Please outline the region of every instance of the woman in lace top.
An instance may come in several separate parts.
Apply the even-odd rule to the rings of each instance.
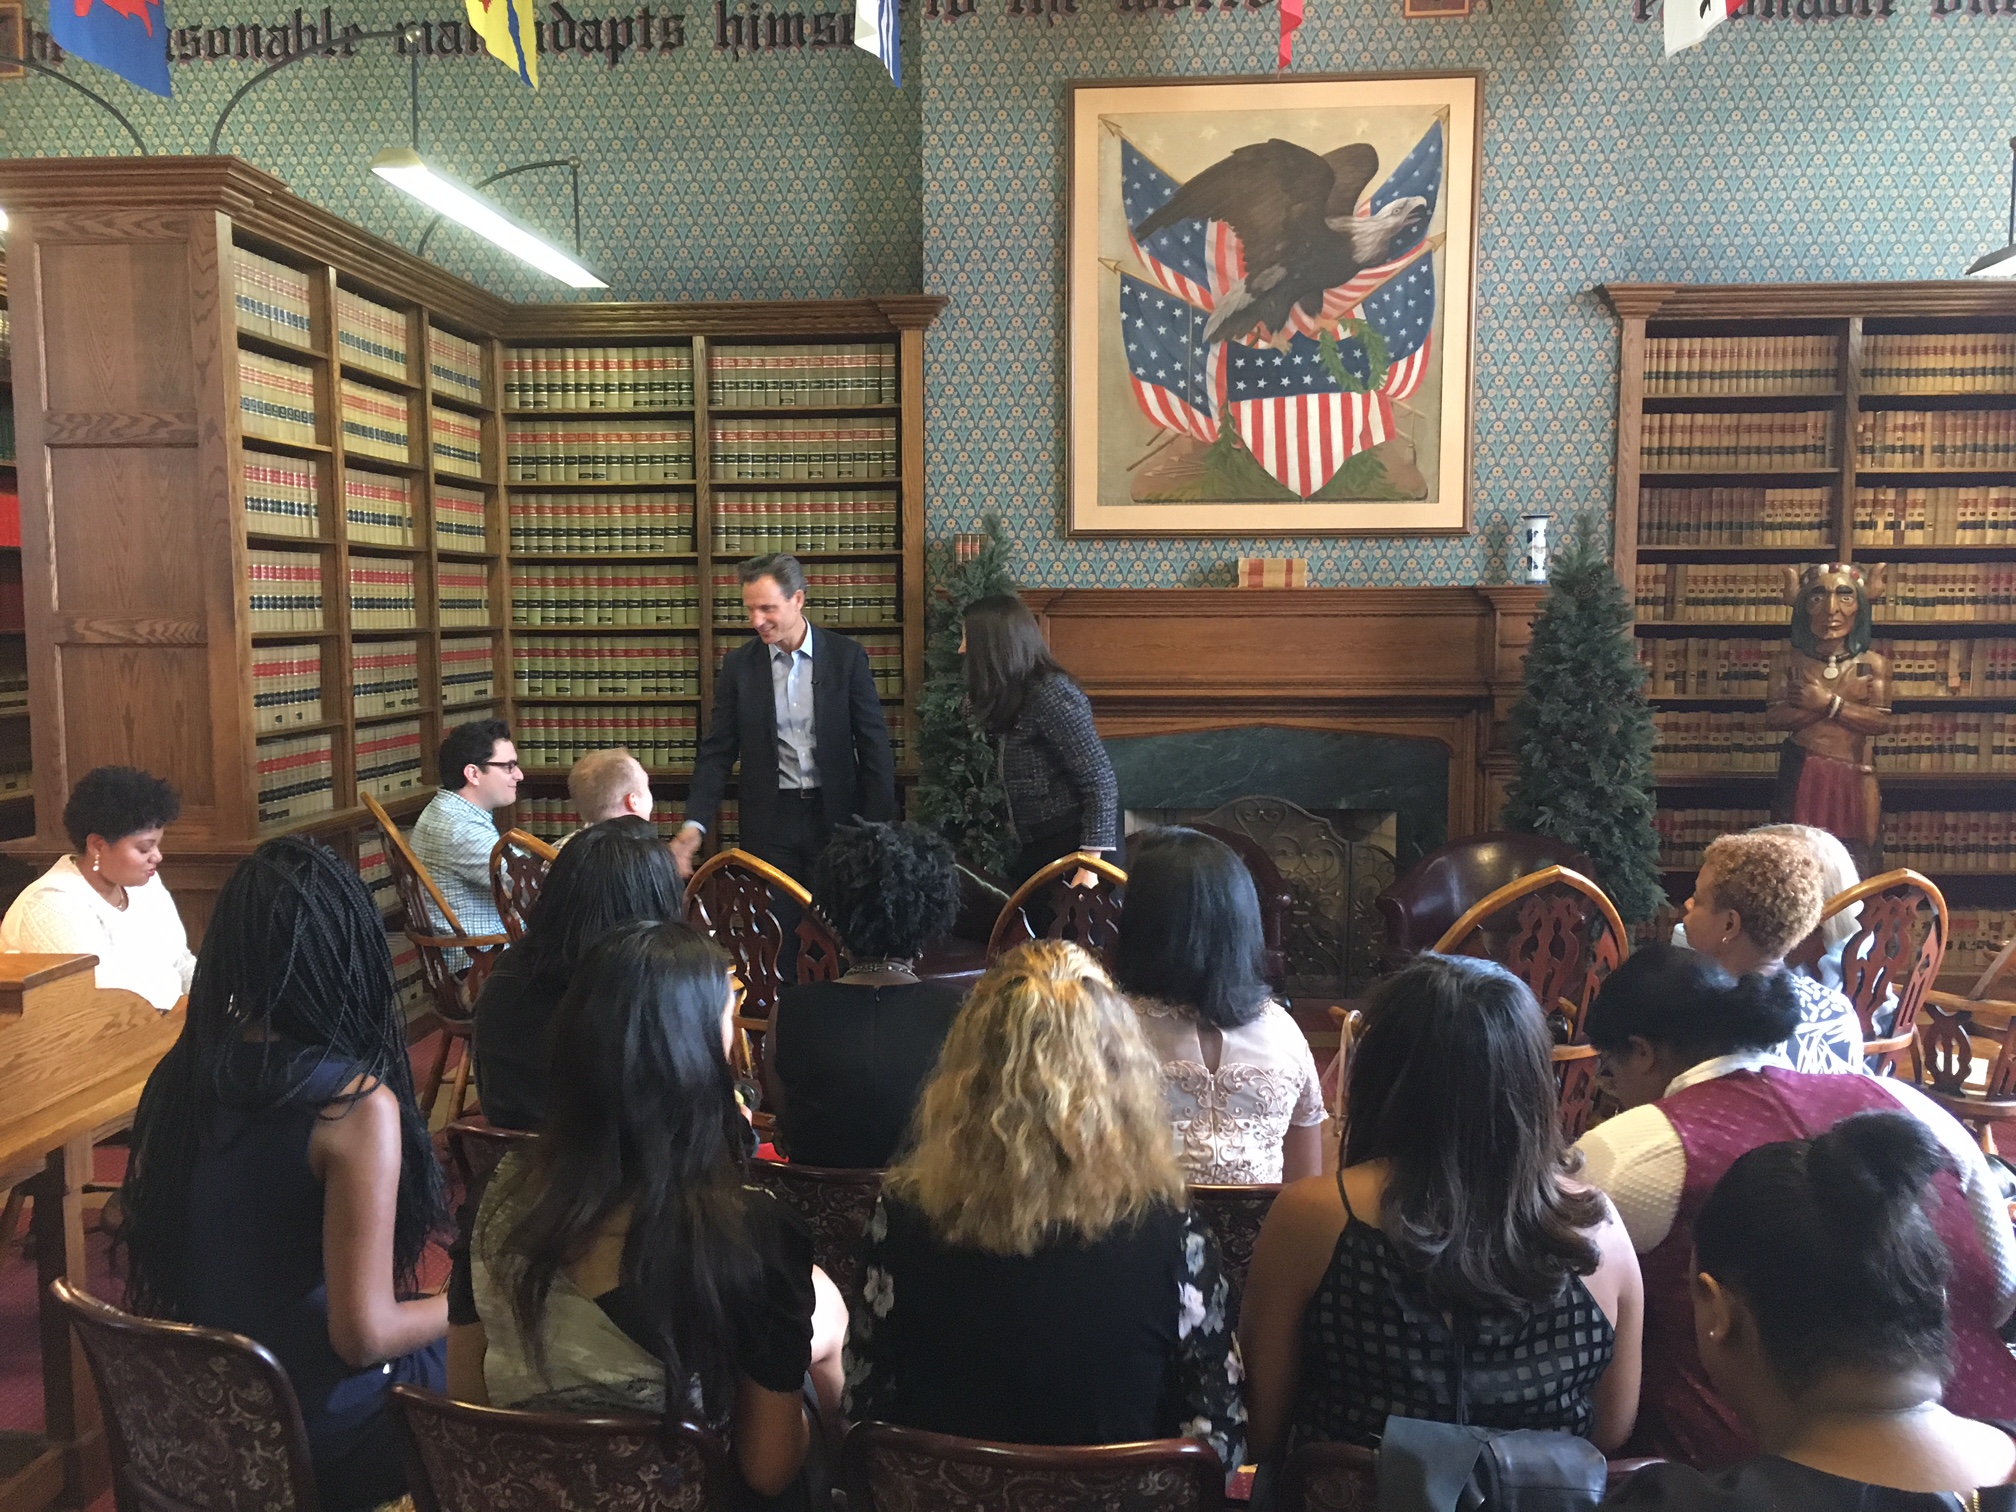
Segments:
[[[1627,1438],[1638,1402],[1642,1297],[1636,1255],[1604,1196],[1575,1179],[1576,1161],[1562,1141],[1545,1019],[1526,985],[1488,960],[1428,955],[1376,988],[1350,1069],[1343,1170],[1284,1188],[1265,1220],[1253,1257],[1240,1327],[1251,1370],[1252,1448],[1264,1466],[1305,1441],[1379,1442],[1389,1414],[1453,1422],[1459,1374],[1470,1423],[1491,1428],[1582,1433],[1607,1452]]]
[[[1229,1471],[1243,1454],[1242,1374],[1214,1240],[1185,1204],[1150,1054],[1129,1007],[1091,957],[1073,944],[1042,940],[1010,952],[980,980],[952,1029],[917,1112],[915,1146],[889,1174],[871,1222],[863,1288],[848,1337],[848,1415],[963,1436],[1034,1444],[1085,1445],[1189,1435],[1209,1443]]]
[[[1263,938],[1257,891],[1245,865],[1227,844],[1192,829],[1171,827],[1147,832],[1133,856],[1114,969],[1117,982],[1132,998],[1149,1042],[1162,1064],[1163,1089],[1179,1139],[1179,1161],[1188,1180],[1202,1184],[1245,1184],[1296,1181],[1321,1169],[1320,1127],[1325,1117],[1318,1075],[1307,1039],[1291,1016],[1274,1000],[1262,973]]]
[[[776,1199],[745,1185],[744,1124],[728,1059],[734,1002],[726,955],[684,924],[641,921],[617,926],[582,957],[556,1015],[547,1118],[536,1145],[503,1161],[484,1196],[471,1244],[469,1290],[475,1317],[451,1309],[449,1389],[461,1399],[543,1410],[672,1412],[724,1430],[752,1505],[804,1512],[823,1505],[824,1477],[816,1471],[817,1406],[837,1407],[845,1308],[833,1283],[812,1265],[809,1233]]]

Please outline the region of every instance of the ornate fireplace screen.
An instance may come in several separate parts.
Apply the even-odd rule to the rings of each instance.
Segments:
[[[1284,942],[1288,965],[1288,990],[1292,996],[1356,996],[1377,976],[1384,932],[1374,901],[1395,879],[1398,865],[1391,851],[1370,841],[1347,839],[1330,821],[1280,797],[1250,796],[1236,799],[1202,817],[1204,822],[1246,835],[1267,851],[1294,900]]]

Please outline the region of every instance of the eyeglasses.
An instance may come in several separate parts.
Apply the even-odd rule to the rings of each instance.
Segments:
[[[522,773],[521,763],[516,759],[508,761],[484,761],[475,764],[481,767],[497,769],[507,771],[518,771]]]

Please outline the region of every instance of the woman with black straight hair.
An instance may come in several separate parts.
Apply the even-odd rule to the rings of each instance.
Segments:
[[[1375,988],[1351,1064],[1341,1170],[1286,1186],[1266,1217],[1254,1254],[1239,1326],[1248,1379],[1250,1442],[1263,1465],[1308,1441],[1379,1442],[1388,1414],[1451,1421],[1453,1377],[1460,1371],[1472,1425],[1580,1433],[1609,1453],[1625,1440],[1637,1405],[1641,1292],[1636,1259],[1604,1196],[1582,1184],[1561,1135],[1545,1020],[1526,984],[1488,960],[1426,955]]]
[[[1615,1506],[1678,1512],[1942,1512],[2016,1509],[2016,1447],[2005,1428],[1956,1416],[1940,1400],[1956,1361],[1951,1309],[1954,1263],[1933,1214],[1954,1174],[1949,1154],[1922,1123],[1896,1112],[1850,1116],[1817,1137],[1765,1145],[1738,1157],[1710,1194],[1695,1221],[1691,1308],[1701,1361],[1713,1385],[1753,1435],[1762,1455],[1717,1475],[1669,1462],[1646,1469],[1611,1499]]]
[[[1000,741],[1000,774],[1018,847],[1006,880],[1016,886],[1049,863],[1077,851],[1112,852],[1120,845],[1117,781],[1109,757],[1096,732],[1087,698],[1051,654],[1033,615],[1016,595],[1002,594],[979,599],[965,611],[961,644],[969,711],[982,728]]]
[[[554,861],[530,913],[524,938],[506,949],[484,985],[475,1009],[475,1067],[485,1118],[497,1127],[535,1129],[546,1114],[550,1022],[586,949],[614,926],[639,920],[658,921],[680,917],[684,889],[664,839],[646,818],[625,816],[596,823],[572,836]]]
[[[1128,994],[1162,1066],[1164,1089],[1178,1133],[1180,1163],[1189,1181],[1210,1184],[1248,1184],[1300,1180],[1321,1170],[1320,1129],[1325,1116],[1319,1080],[1307,1037],[1273,995],[1262,973],[1264,944],[1257,891],[1243,860],[1224,842],[1195,830],[1170,826],[1145,832],[1132,858],[1117,947],[1114,978]]]
[[[1586,1178],[1610,1195],[1643,1265],[1648,1359],[1633,1452],[1716,1468],[1748,1459],[1756,1447],[1741,1419],[1709,1382],[1697,1346],[1689,1291],[1698,1214],[1719,1180],[1743,1154],[1766,1144],[1810,1137],[1857,1113],[1878,1112],[1911,1114],[1948,1152],[1958,1180],[1939,1218],[1956,1263],[1952,1309],[1958,1352],[1947,1399],[1960,1411],[1983,1417],[2016,1417],[2016,1364],[1995,1333],[2016,1306],[2016,1255],[2005,1204],[1982,1154],[1963,1128],[1921,1092],[1897,1079],[1792,1069],[1785,1042],[1803,1011],[1786,971],[1732,977],[1707,956],[1662,942],[1638,951],[1607,978],[1585,1021],[1586,1034],[1599,1051],[1598,1078],[1626,1110],[1590,1130],[1580,1142]]]
[[[800,1475],[816,1437],[816,1402],[837,1406],[846,1312],[835,1288],[812,1264],[810,1234],[782,1203],[746,1185],[745,1126],[728,1060],[734,1000],[726,954],[685,924],[636,922],[618,926],[589,949],[577,966],[556,1018],[547,1119],[535,1144],[500,1163],[477,1216],[469,1265],[477,1322],[458,1325],[451,1390],[464,1399],[543,1410],[664,1412],[706,1421],[725,1433],[755,1506],[817,1506],[817,1478]]]
[[[445,1299],[419,1296],[416,1275],[424,1248],[447,1225],[441,1174],[413,1094],[406,1042],[382,921],[356,870],[314,841],[289,836],[262,844],[224,883],[197,961],[182,1034],[149,1078],[136,1115],[119,1238],[129,1257],[128,1305],[140,1313],[244,1333],[271,1349],[287,1372],[303,1411],[323,1507],[342,1512],[395,1500],[404,1492],[403,1458],[385,1399],[390,1384],[444,1385]]]

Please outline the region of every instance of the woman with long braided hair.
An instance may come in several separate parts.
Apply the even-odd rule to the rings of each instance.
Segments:
[[[324,1509],[335,1512],[376,1506],[404,1494],[404,1470],[385,1396],[392,1382],[445,1385],[446,1300],[417,1296],[416,1273],[425,1247],[447,1224],[441,1175],[415,1097],[382,921],[356,871],[318,843],[290,836],[263,844],[226,881],[198,958],[183,1033],[149,1079],[137,1111],[120,1238],[130,1258],[127,1305],[142,1313],[241,1332],[271,1348],[289,1374],[306,1422]]]

